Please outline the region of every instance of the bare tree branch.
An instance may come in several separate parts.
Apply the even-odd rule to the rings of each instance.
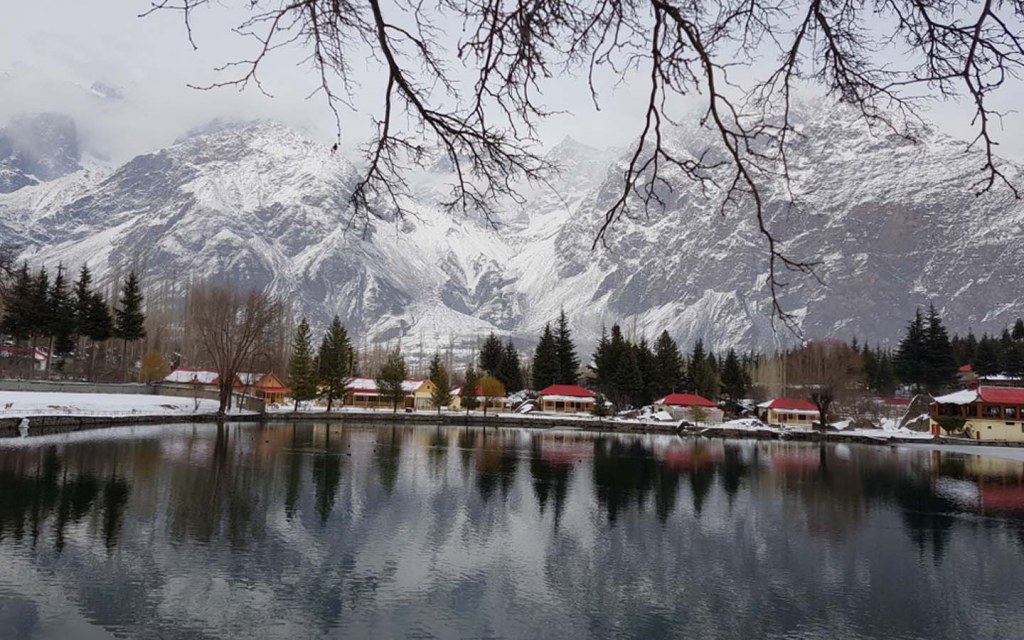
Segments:
[[[516,0],[446,0],[430,5],[414,0],[246,0],[249,16],[235,31],[255,41],[255,55],[220,68],[233,76],[204,88],[262,86],[258,73],[266,57],[282,47],[302,47],[342,134],[338,106],[349,105],[358,90],[349,79],[350,60],[369,51],[386,74],[374,135],[364,148],[367,165],[351,196],[353,220],[367,225],[374,219],[410,213],[410,196],[401,177],[410,166],[444,159],[457,177],[443,205],[492,217],[501,199],[518,200],[517,180],[544,181],[554,168],[537,152],[536,125],[554,112],[540,101],[544,81],[568,74],[586,75],[593,104],[600,107],[599,72],[611,71],[616,87],[642,70],[647,98],[642,124],[623,171],[621,187],[595,234],[594,245],[604,242],[618,220],[651,215],[665,208],[665,197],[688,179],[726,215],[752,215],[768,249],[767,279],[775,316],[794,327],[778,298],[787,272],[814,276],[815,263],[788,257],[771,224],[775,210],[801,211],[791,189],[788,150],[799,133],[791,118],[794,91],[805,82],[824,88],[831,97],[853,107],[867,125],[913,140],[925,99],[966,99],[973,106],[977,135],[968,148],[981,150],[975,189],[979,194],[1001,186],[1022,197],[1004,162],[997,157],[995,132],[1002,114],[992,107],[992,96],[1024,70],[1024,0]],[[676,126],[671,109],[681,97],[699,97],[705,107],[701,124],[716,134],[717,146],[693,155],[672,148],[665,133]],[[156,0],[143,15],[159,10],[181,11],[193,47],[193,14],[211,0]],[[745,87],[731,83],[729,71],[738,67],[758,76]],[[473,74],[468,87],[459,82],[460,71]],[[785,198],[767,198],[781,187]]]

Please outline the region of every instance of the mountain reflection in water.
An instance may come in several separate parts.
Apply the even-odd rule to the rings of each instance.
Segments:
[[[1024,463],[906,448],[491,429],[303,424],[258,426],[177,426],[125,429],[0,443],[0,635],[4,638],[129,637],[542,637],[1011,638],[1024,628]]]

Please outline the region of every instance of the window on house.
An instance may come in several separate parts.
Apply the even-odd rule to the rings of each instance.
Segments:
[[[977,417],[978,413],[978,409],[977,405],[972,404],[967,406],[966,415],[969,417]]]
[[[1000,413],[1000,406],[986,405],[983,411],[983,415],[986,417],[999,417]]]
[[[555,405],[556,410],[565,408],[565,403],[561,401],[557,401],[556,400]]]
[[[1011,418],[1015,419],[1017,415],[1016,407],[1011,406],[1007,406],[1003,408],[1003,412],[1004,418]]]

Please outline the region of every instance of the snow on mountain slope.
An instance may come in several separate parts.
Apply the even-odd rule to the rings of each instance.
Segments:
[[[917,306],[933,302],[956,330],[998,330],[1024,313],[1024,285],[1019,278],[1023,246],[1024,205],[1004,189],[976,197],[970,188],[982,163],[977,152],[964,153],[965,144],[925,129],[917,145],[897,137],[875,137],[844,108],[837,106],[804,113],[803,137],[791,152],[797,212],[790,211],[780,189],[768,199],[769,226],[783,241],[787,256],[821,263],[816,272],[825,282],[787,273],[782,305],[794,312],[806,336],[835,336],[893,343]],[[739,344],[768,348],[794,339],[791,335],[772,332],[767,277],[767,250],[750,213],[733,212],[723,217],[688,181],[673,179],[674,191],[663,195],[667,201],[666,213],[618,225],[611,237],[609,250],[596,259],[584,241],[615,197],[612,175],[561,231],[556,282],[565,281],[564,292],[555,294],[574,301],[570,310],[587,327],[612,318],[624,318],[649,334],[664,328],[681,337],[700,338],[717,347]],[[683,130],[677,154],[699,154],[706,139],[690,145]],[[589,297],[581,295],[576,281],[588,277],[599,282]],[[1019,181],[1021,169],[1008,164],[1007,168]]]
[[[348,218],[347,199],[356,176],[351,165],[325,147],[303,139],[299,134],[277,123],[259,122],[186,137],[169,148],[133,159],[68,202],[24,194],[11,206],[26,210],[25,238],[39,246],[31,260],[42,263],[89,264],[100,281],[131,268],[139,269],[148,283],[166,283],[169,290],[181,292],[190,279],[208,277],[242,287],[265,287],[292,300],[315,324],[324,325],[337,313],[353,331],[389,339],[424,330],[439,334],[445,326],[476,332],[508,325],[516,310],[492,295],[504,283],[499,266],[509,260],[509,248],[492,229],[459,221],[433,207],[418,207],[412,217],[376,223],[361,235],[361,224]]]
[[[685,344],[702,337],[708,345],[770,348],[792,343],[795,337],[772,326],[766,246],[749,211],[720,214],[714,204],[681,176],[674,176],[664,212],[618,223],[607,237],[607,248],[590,249],[601,218],[617,195],[625,158],[566,139],[549,153],[565,169],[548,184],[526,188],[526,203],[507,203],[496,226],[478,216],[445,213],[438,204],[451,177],[440,165],[408,178],[415,202],[411,216],[377,221],[365,229],[349,217],[347,198],[358,173],[347,161],[280,124],[263,122],[210,127],[159,151],[135,158],[108,175],[82,172],[0,197],[0,234],[29,243],[32,261],[76,265],[87,261],[101,280],[135,266],[149,282],[179,293],[188,280],[205,276],[247,287],[266,287],[292,300],[295,309],[322,327],[335,313],[363,340],[396,340],[425,351],[451,343],[468,348],[491,329],[529,341],[564,307],[587,351],[603,328],[619,321],[626,330],[651,337],[665,328]],[[1018,276],[1024,253],[1024,206],[1001,189],[976,198],[970,188],[980,158],[961,142],[924,129],[919,143],[872,134],[844,108],[816,103],[797,113],[803,132],[791,153],[795,211],[780,188],[767,199],[768,222],[792,258],[818,261],[823,284],[800,274],[786,274],[782,301],[808,337],[837,336],[891,344],[917,306],[934,302],[954,330],[996,330],[1024,313],[1024,286]],[[697,156],[716,140],[694,124],[677,128],[669,142],[677,156]]]

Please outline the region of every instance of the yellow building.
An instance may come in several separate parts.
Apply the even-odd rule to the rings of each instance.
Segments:
[[[392,403],[381,396],[375,379],[369,378],[355,378],[350,381],[343,399],[343,405],[369,409],[393,409]],[[432,395],[436,386],[429,380],[408,379],[402,382],[402,386],[405,397],[399,408],[414,410],[427,410],[434,409],[432,402]]]
[[[963,431],[971,438],[979,440],[1024,441],[1024,389],[1019,388],[982,386],[975,389],[967,389],[934,398],[930,412],[933,422],[933,433],[940,434],[943,422],[963,420]]]
[[[494,396],[486,399],[487,404],[486,411],[495,413],[509,411],[507,396]],[[452,399],[449,405],[449,408],[456,411],[460,411],[465,409],[462,392],[463,388],[459,387],[452,390]],[[481,390],[478,385],[476,399],[476,410],[484,411],[485,398],[481,394]]]

